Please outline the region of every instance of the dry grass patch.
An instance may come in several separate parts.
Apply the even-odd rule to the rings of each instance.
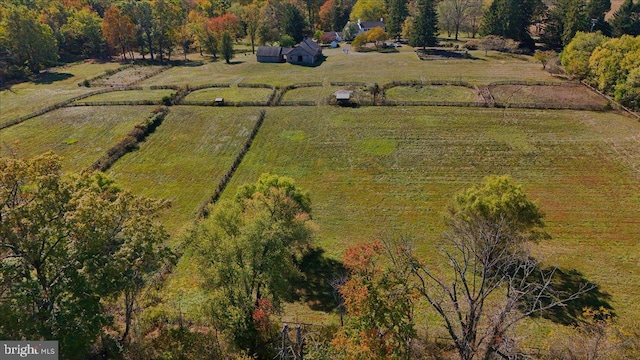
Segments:
[[[496,102],[501,103],[506,105],[514,103],[531,104],[539,104],[543,105],[548,104],[584,106],[603,106],[607,105],[607,100],[598,94],[581,85],[571,86],[526,85],[492,85],[490,90]]]
[[[156,72],[161,70],[163,66],[132,66],[124,69],[104,78],[97,79],[91,82],[91,86],[127,86],[133,83],[135,83]]]
[[[385,96],[388,100],[411,101],[424,101],[447,102],[478,102],[482,100],[474,90],[461,86],[437,85],[418,85],[414,86],[397,86],[385,91]]]
[[[213,102],[216,98],[222,98],[226,101],[239,102],[255,102],[268,101],[273,91],[272,89],[258,88],[249,88],[233,86],[234,87],[223,87],[209,88],[195,91],[190,93],[185,97],[185,101],[209,101]]]
[[[143,100],[158,101],[162,99],[163,97],[168,96],[175,92],[174,90],[153,90],[145,89],[143,90],[130,90],[116,91],[95,95],[78,101],[78,103],[91,102],[127,101],[134,101]]]

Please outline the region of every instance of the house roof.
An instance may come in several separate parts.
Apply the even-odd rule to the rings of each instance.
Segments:
[[[366,21],[364,22],[360,22],[359,25],[361,29],[372,29],[376,27],[380,27],[384,29],[385,27],[385,25],[383,21]]]
[[[263,46],[259,46],[257,52],[256,56],[273,57],[277,57],[281,56],[282,52],[282,47]]]
[[[301,49],[313,56],[314,56],[318,55],[322,53],[322,50],[320,46],[311,39],[309,38],[305,38],[301,43],[297,45],[296,49]]]

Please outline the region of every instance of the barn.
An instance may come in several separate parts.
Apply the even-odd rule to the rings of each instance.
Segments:
[[[265,63],[281,63],[285,62],[283,47],[263,46],[259,46],[256,54],[258,62]]]
[[[305,38],[302,42],[295,47],[286,54],[286,62],[293,64],[305,64],[312,65],[318,63],[322,58],[322,50],[320,46],[315,42],[311,39]]]

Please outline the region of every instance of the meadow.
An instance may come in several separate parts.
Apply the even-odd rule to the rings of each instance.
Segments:
[[[640,318],[640,298],[635,287],[640,281],[640,121],[612,112],[519,109],[435,107],[383,107],[285,106],[267,108],[264,123],[222,197],[231,197],[239,184],[254,182],[261,173],[268,172],[291,177],[311,195],[314,220],[318,229],[316,241],[329,259],[340,260],[348,246],[378,238],[381,233],[409,233],[416,239],[420,255],[431,265],[441,264],[441,233],[445,229],[443,215],[455,193],[491,174],[511,174],[544,210],[551,239],[532,246],[535,257],[595,283],[624,325]],[[341,49],[325,50],[326,60],[318,67],[302,67],[285,64],[259,64],[252,55],[238,55],[233,64],[205,61],[194,66],[175,66],[137,84],[142,86],[232,84],[230,88],[200,90],[187,95],[186,100],[221,96],[233,101],[263,100],[269,90],[236,87],[241,83],[265,83],[279,87],[319,81],[323,86],[286,91],[283,101],[314,101],[321,105],[338,86],[328,86],[333,81],[358,82],[383,85],[393,81],[432,80],[467,81],[479,87],[499,81],[564,81],[541,70],[542,66],[530,57],[472,51],[473,60],[422,61],[405,46],[399,54],[345,53]],[[169,199],[173,205],[161,218],[174,237],[171,244],[180,244],[180,235],[195,221],[197,210],[208,198],[246,140],[260,109],[255,107],[205,107],[173,105],[165,121],[134,151],[124,156],[108,171],[122,186],[142,195]],[[149,106],[110,106],[106,107],[70,107],[54,111],[0,131],[0,147],[18,141],[18,155],[27,157],[51,149],[65,157],[64,171],[83,171],[154,109]],[[25,83],[0,91],[0,120],[7,120],[89,90],[76,85],[119,65],[81,63],[59,70],[63,78],[47,84]],[[166,311],[175,312],[178,303],[186,316],[198,317],[199,301],[204,295],[197,291],[197,266],[184,257],[161,295],[166,301]],[[475,93],[466,87],[395,87],[386,95],[405,101],[430,97],[475,101]],[[511,100],[529,103],[532,96],[545,96],[544,101],[598,102],[603,99],[581,87],[582,93],[540,93],[527,87]],[[297,315],[315,322],[336,321],[333,315],[312,311],[304,302],[288,305],[285,317],[295,319]],[[100,96],[157,96],[162,90],[108,93]],[[531,327],[543,332],[550,328],[534,321]],[[498,96],[506,97],[515,91],[504,86]]]

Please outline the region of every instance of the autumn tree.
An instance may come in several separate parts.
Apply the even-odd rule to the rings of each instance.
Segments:
[[[353,21],[361,20],[362,21],[376,21],[382,19],[386,14],[386,4],[384,0],[358,0],[353,7],[350,16],[350,20]]]
[[[166,259],[167,250],[160,245],[167,239],[167,233],[153,220],[165,203],[135,196],[116,187],[112,181],[100,174],[66,177],[62,175],[60,159],[52,154],[46,154],[32,159],[0,158],[0,165],[0,322],[0,337],[18,339],[58,339],[63,358],[81,358],[102,332],[104,326],[112,324],[113,320],[104,307],[106,302],[124,295],[127,301],[127,329],[134,304],[149,275],[156,271]],[[123,339],[127,336],[128,330],[124,330]]]
[[[597,86],[603,92],[615,95],[617,90],[620,88],[629,86],[628,80],[630,73],[640,68],[640,36],[633,37],[629,35],[624,35],[620,38],[616,38],[610,39],[604,42],[599,46],[595,48],[589,59],[589,80]]]
[[[555,58],[557,58],[557,54],[555,51],[549,50],[545,50],[547,51],[536,51],[534,54],[534,58],[539,61],[542,65],[543,66],[543,70],[546,69],[546,66],[549,61]]]
[[[124,61],[125,61],[127,52],[132,45],[135,38],[135,25],[129,17],[121,14],[120,10],[117,7],[113,6],[106,11],[102,25],[102,31],[107,41],[107,44],[112,47],[120,50]]]
[[[344,264],[348,271],[348,279],[339,288],[347,313],[345,325],[339,330],[332,341],[332,345],[343,358],[352,359],[410,359],[411,344],[415,335],[414,320],[414,309],[418,294],[410,283],[411,269],[406,262],[392,264],[385,268],[382,260],[385,250],[380,240],[369,243],[362,243],[347,249],[344,258]]]
[[[179,28],[186,19],[179,0],[153,0],[151,3],[152,9],[153,39],[159,56],[159,60],[163,62],[165,53],[170,58],[172,52],[175,44],[175,30]]]
[[[207,311],[215,326],[230,337],[238,349],[246,350],[251,356],[257,353],[266,359],[269,347],[263,340],[256,318],[256,310],[263,310],[267,301],[276,313],[281,309],[282,301],[291,293],[293,281],[300,276],[298,264],[311,242],[313,235],[310,217],[311,210],[309,196],[295,185],[292,179],[263,173],[256,183],[245,185],[239,188],[234,198],[217,204],[208,219],[196,229],[189,238],[189,244],[201,266],[205,288],[211,297]]]

